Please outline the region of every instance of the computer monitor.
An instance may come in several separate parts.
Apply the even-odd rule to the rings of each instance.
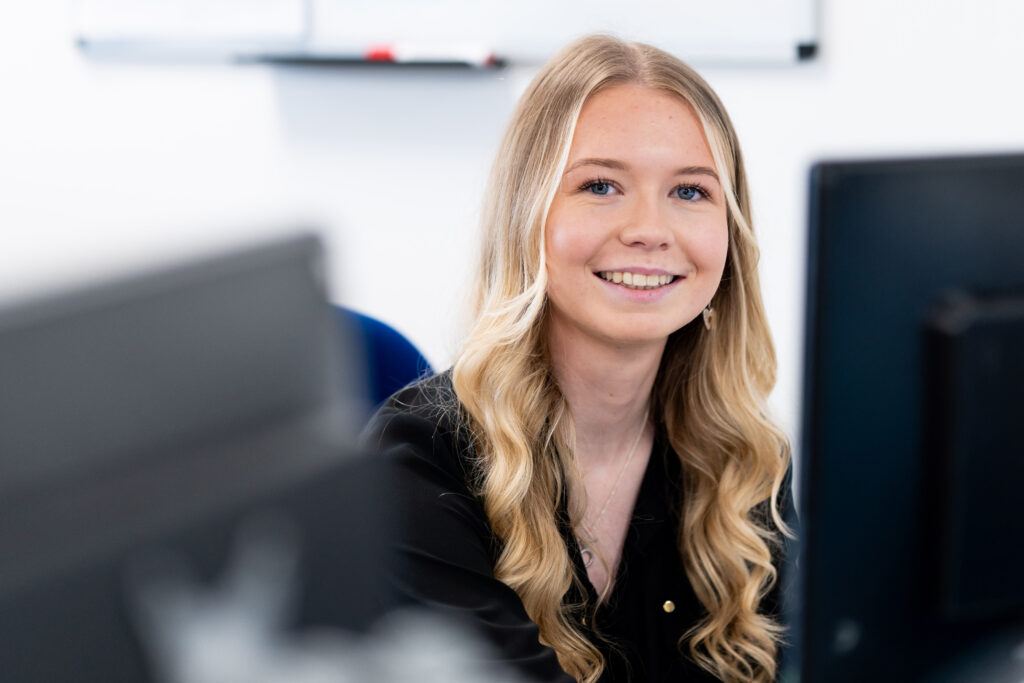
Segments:
[[[354,453],[355,434],[365,413],[361,358],[344,339],[324,292],[322,249],[317,239],[304,235],[0,309],[0,681],[121,682],[187,680],[177,674],[215,654],[238,666],[300,637],[304,629],[362,632],[394,605],[385,579],[392,523],[385,479],[377,460]],[[260,652],[239,652],[240,638]]]
[[[795,634],[799,642],[802,683],[942,681],[948,683],[1024,681],[1024,193],[1024,155],[820,163],[811,172],[808,291],[800,489],[802,536]]]

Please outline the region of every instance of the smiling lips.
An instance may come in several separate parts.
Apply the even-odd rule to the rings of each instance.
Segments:
[[[603,279],[616,284],[620,284],[633,289],[654,289],[669,284],[675,280],[678,276],[666,274],[652,274],[648,275],[626,271],[601,271],[596,274]]]

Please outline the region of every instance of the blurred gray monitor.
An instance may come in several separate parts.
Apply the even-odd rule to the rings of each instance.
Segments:
[[[280,611],[266,627],[364,629],[391,605],[381,578],[390,523],[377,468],[351,449],[366,409],[361,360],[342,336],[328,304],[323,281],[323,251],[317,239],[304,235],[61,295],[49,296],[0,310],[0,681],[114,681],[167,680],[167,662],[159,659],[161,628],[177,622],[173,609],[183,601],[148,600],[169,585],[191,585],[197,595],[220,591],[253,556],[257,575],[268,566],[295,566],[296,577],[262,593],[282,592]],[[286,554],[270,565],[259,562],[263,542]]]

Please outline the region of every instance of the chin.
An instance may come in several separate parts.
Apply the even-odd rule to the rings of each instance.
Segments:
[[[646,330],[633,328],[626,330],[618,330],[614,333],[606,335],[607,338],[611,343],[622,346],[645,346],[653,344],[664,344],[673,330],[660,329],[656,330]]]
[[[650,325],[635,324],[617,329],[615,336],[624,341],[631,341],[641,343],[645,342],[666,341],[671,334],[699,320],[699,314],[695,317],[676,321],[666,325],[662,319]]]

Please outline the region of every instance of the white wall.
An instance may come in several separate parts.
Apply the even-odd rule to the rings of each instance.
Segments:
[[[342,70],[328,68],[174,64],[129,64],[85,58],[72,44],[68,0],[37,0],[0,6],[0,301],[116,272],[138,269],[177,256],[276,233],[300,221],[320,226],[331,250],[333,287],[339,301],[385,320],[407,334],[439,368],[447,365],[457,344],[456,319],[465,292],[484,177],[506,117],[532,72],[521,68],[495,72]],[[729,108],[744,144],[763,252],[763,287],[780,357],[780,380],[773,400],[779,418],[795,436],[798,413],[807,167],[813,159],[838,156],[1024,149],[1024,96],[1019,85],[1024,59],[1024,4],[1016,0],[989,0],[968,6],[952,0],[822,0],[821,55],[813,62],[795,67],[703,69]]]

